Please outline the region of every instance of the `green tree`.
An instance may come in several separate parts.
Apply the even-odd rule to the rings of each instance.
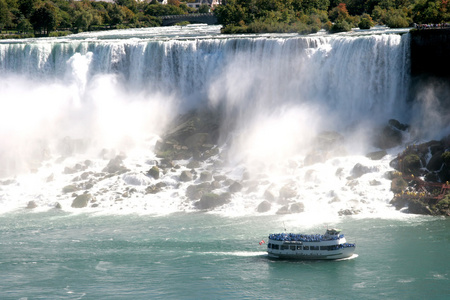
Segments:
[[[33,27],[29,20],[24,18],[19,22],[17,26],[17,30],[22,31],[20,32],[26,33],[31,32],[33,29]]]
[[[49,2],[45,2],[35,9],[32,13],[30,17],[30,21],[33,26],[34,30],[38,32],[42,32],[46,34],[55,29],[58,24],[58,20],[57,9],[53,4]]]
[[[410,18],[407,17],[407,13],[404,10],[400,9],[396,9],[390,8],[386,13],[385,17],[384,18],[384,22],[388,27],[393,28],[404,28],[408,27],[411,22]]]
[[[205,4],[203,4],[198,8],[198,12],[201,13],[208,13],[210,12],[210,8],[209,5]]]
[[[215,8],[214,13],[217,18],[219,23],[225,25],[237,25],[244,22],[247,17],[245,9],[241,5],[237,4],[237,0],[229,0],[226,5],[221,5]]]
[[[450,21],[450,14],[449,10],[450,8],[450,4],[448,0],[419,0],[414,7],[413,11],[414,17],[414,21],[418,23],[426,24],[427,23],[431,23],[435,24]]]
[[[359,24],[358,22],[358,27],[361,29],[369,29],[374,26],[374,23],[370,15],[368,14],[363,14],[361,17]]]
[[[4,27],[8,25],[11,21],[11,14],[9,10],[9,8],[5,0],[0,0],[0,33]]]

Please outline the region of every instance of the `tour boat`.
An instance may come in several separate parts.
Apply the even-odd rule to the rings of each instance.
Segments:
[[[341,231],[337,229],[327,229],[325,234],[311,234],[313,235],[303,234],[284,233],[276,234],[270,234],[267,249],[269,257],[287,259],[316,259],[327,260],[347,258],[352,256],[355,250],[356,245],[354,244],[347,243],[344,234],[340,234]]]

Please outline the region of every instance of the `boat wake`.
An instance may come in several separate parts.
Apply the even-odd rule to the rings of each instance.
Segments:
[[[360,255],[356,254],[353,254],[352,256],[345,258],[335,260],[338,261],[351,260],[356,258]]]

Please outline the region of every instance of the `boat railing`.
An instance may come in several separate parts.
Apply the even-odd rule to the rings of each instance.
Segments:
[[[280,241],[291,241],[312,242],[316,242],[325,241],[336,240],[344,238],[344,234],[333,236],[335,235],[328,235],[314,234],[310,235],[300,234],[294,234],[290,233],[288,234],[284,233],[281,233],[277,234],[271,234],[269,235],[269,239]]]

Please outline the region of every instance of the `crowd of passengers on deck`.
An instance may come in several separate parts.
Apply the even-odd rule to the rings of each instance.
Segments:
[[[327,235],[327,236],[319,234],[314,234],[310,235],[302,234],[284,233],[280,233],[278,234],[271,234],[269,235],[269,239],[280,241],[292,241],[313,242],[318,242],[328,240],[337,240],[343,238],[344,238],[344,234],[334,236]]]

